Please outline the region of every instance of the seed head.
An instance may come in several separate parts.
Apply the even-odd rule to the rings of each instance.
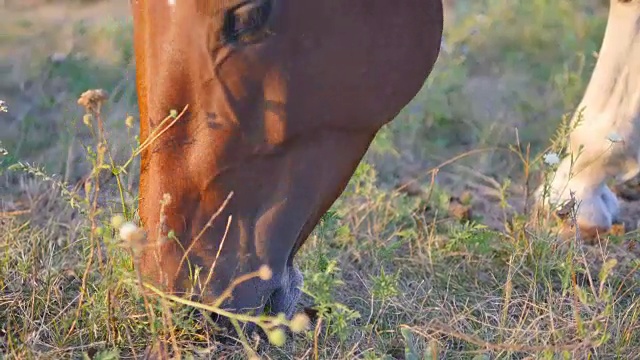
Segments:
[[[280,347],[284,345],[286,341],[286,336],[285,332],[281,329],[277,328],[269,332],[268,335],[269,342],[274,345]]]
[[[91,126],[91,121],[92,117],[91,114],[85,114],[83,117],[83,122],[87,127]]]
[[[120,229],[120,227],[124,224],[125,220],[123,216],[121,215],[114,215],[111,220],[111,224],[114,229]]]
[[[140,243],[144,238],[144,233],[142,229],[138,228],[133,222],[128,222],[123,224],[120,228],[120,237],[125,241],[133,245]]]
[[[266,265],[262,265],[259,270],[258,273],[260,279],[264,281],[270,280],[272,277],[272,270]]]
[[[97,108],[97,106],[107,100],[108,96],[107,92],[101,89],[95,89],[91,90],[88,90],[81,94],[77,102],[80,105],[84,107],[88,110],[93,110]]]
[[[128,116],[125,121],[125,126],[126,124],[127,128],[132,128],[133,126],[134,120],[133,116]]]
[[[303,331],[307,329],[310,323],[310,319],[307,315],[302,313],[297,313],[299,314],[295,314],[290,323],[290,328],[294,333],[298,333]]]
[[[104,233],[104,228],[101,226],[99,226],[95,228],[94,233],[97,236],[102,236]]]

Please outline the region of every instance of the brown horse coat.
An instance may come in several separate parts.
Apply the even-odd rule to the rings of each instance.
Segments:
[[[225,306],[233,311],[261,310],[269,299],[271,312],[291,314],[300,294],[301,277],[292,260],[326,210],[342,192],[379,128],[390,120],[407,104],[422,86],[438,55],[443,25],[441,0],[245,0],[133,0],[135,49],[141,122],[141,141],[145,141],[172,109],[187,111],[142,154],[139,213],[152,247],[144,251],[140,265],[144,276],[179,294],[192,288],[194,267],[201,268],[195,288],[207,302],[220,295],[235,277],[256,270],[265,263],[274,273],[269,282],[254,278],[238,286]],[[207,225],[231,192],[232,196],[220,215]],[[172,198],[161,217],[161,201],[166,193]],[[163,239],[170,229],[178,240]]]

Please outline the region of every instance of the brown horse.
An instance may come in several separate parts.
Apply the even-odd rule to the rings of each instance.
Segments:
[[[234,311],[263,311],[267,302],[271,313],[285,312],[290,317],[300,295],[301,275],[292,260],[315,226],[343,190],[378,130],[398,113],[421,88],[439,54],[443,24],[442,0],[132,0],[142,141],[149,139],[152,131],[162,133],[142,155],[139,213],[151,245],[142,255],[141,270],[146,277],[174,293],[194,291],[208,302],[220,295],[234,279],[268,265],[273,274],[269,281],[253,278],[238,285],[224,307]],[[608,229],[617,212],[617,200],[604,183],[609,177],[636,172],[638,149],[637,133],[640,95],[640,1],[612,0],[608,27],[598,63],[581,107],[586,106],[583,123],[571,136],[571,150],[576,157],[580,144],[584,146],[577,161],[563,160],[551,187],[553,203],[567,198],[571,189],[582,204],[578,211],[579,224],[589,231]],[[180,114],[162,122],[172,110]],[[172,201],[160,205],[166,193]],[[609,133],[615,133],[615,142],[606,139]],[[577,170],[576,177],[570,177],[570,167]],[[201,269],[197,280],[193,275],[196,267]]]
[[[438,56],[443,24],[442,3],[438,0],[321,0],[133,0],[134,34],[142,142],[154,131],[165,131],[142,155],[139,214],[151,245],[141,257],[142,274],[174,293],[187,293],[195,281],[195,292],[208,302],[222,293],[235,278],[268,265],[273,275],[268,282],[255,277],[238,285],[224,308],[235,311],[261,311],[268,301],[270,312],[291,315],[300,295],[302,276],[292,260],[317,223],[343,190],[380,127],[392,119],[420,89]],[[170,128],[159,125],[173,109],[179,112],[186,109]],[[171,202],[160,211],[164,194],[170,194]],[[194,268],[201,267],[199,281],[192,280]],[[173,231],[176,239],[165,238],[167,231]],[[212,217],[230,197],[218,216]]]

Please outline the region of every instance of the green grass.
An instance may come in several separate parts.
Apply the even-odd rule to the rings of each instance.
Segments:
[[[526,222],[532,217],[521,207],[527,184],[538,183],[548,169],[539,161],[565,114],[577,105],[593,68],[606,21],[606,8],[595,2],[536,0],[515,5],[509,0],[458,1],[455,21],[447,24],[444,51],[424,88],[392,124],[382,130],[343,194],[315,230],[296,260],[305,276],[303,305],[318,304],[322,319],[281,346],[268,346],[257,349],[262,357],[276,359],[631,359],[640,351],[640,245],[635,232],[605,238],[600,245],[588,246],[558,239],[553,226],[531,227]],[[215,343],[215,329],[199,317],[193,306],[157,296],[143,299],[134,269],[132,253],[111,223],[112,216],[135,208],[137,173],[135,157],[124,172],[120,170],[136,147],[137,124],[127,127],[126,117],[136,112],[132,73],[130,25],[90,14],[68,25],[76,44],[65,59],[55,63],[47,62],[43,44],[64,43],[63,35],[45,30],[49,23],[37,21],[37,10],[12,16],[3,26],[1,49],[13,74],[0,85],[0,98],[7,101],[9,113],[0,112],[0,140],[9,153],[0,159],[0,354],[7,358],[72,358],[115,359],[141,353],[151,339],[165,336],[184,358],[246,358],[247,349]],[[98,146],[104,139],[95,134],[97,114],[92,115],[89,128],[83,121],[84,110],[75,103],[81,92],[102,87],[110,94],[100,113],[107,131],[105,149]],[[452,196],[474,210],[470,220],[454,216]],[[71,192],[62,179],[72,183],[89,174],[93,188]],[[115,171],[121,183],[110,182],[96,190],[96,181]],[[417,181],[411,195],[397,189],[397,183],[409,179]],[[10,50],[20,44],[30,56],[28,65]],[[45,42],[42,32],[54,37]]]

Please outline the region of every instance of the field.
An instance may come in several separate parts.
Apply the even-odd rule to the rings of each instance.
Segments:
[[[346,190],[312,234],[296,260],[305,276],[303,306],[315,306],[321,316],[280,346],[249,338],[244,346],[217,343],[213,326],[201,318],[191,305],[158,296],[144,300],[137,282],[131,252],[119,238],[111,218],[136,207],[138,158],[133,156],[138,130],[132,54],[131,25],[127,0],[79,1],[0,1],[0,99],[7,106],[0,119],[0,213],[0,359],[56,358],[123,359],[141,355],[151,340],[166,337],[175,356],[187,359],[244,359],[251,354],[270,359],[640,359],[640,245],[637,234],[640,212],[635,181],[616,188],[623,196],[623,226],[591,245],[576,238],[560,238],[554,219],[534,217],[538,226],[531,226],[530,194],[552,169],[541,160],[544,154],[564,146],[567,115],[576,108],[589,79],[606,25],[607,1],[543,0],[460,0],[448,2],[443,49],[434,71],[418,95],[391,124],[382,129]],[[96,116],[88,117],[76,100],[89,89],[103,89],[109,94],[100,111],[109,143],[106,151],[96,146]],[[129,166],[115,178],[109,175],[125,163]]]

